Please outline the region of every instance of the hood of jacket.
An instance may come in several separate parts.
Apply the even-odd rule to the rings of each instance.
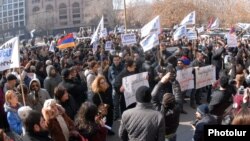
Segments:
[[[56,68],[52,65],[50,65],[46,67],[46,72],[48,77],[51,77],[51,73],[50,73],[52,69],[54,69]]]
[[[11,107],[9,103],[5,102],[4,107],[5,112],[17,112],[18,110],[21,106],[21,104],[18,104],[17,108],[15,108]]]
[[[41,86],[39,79],[35,78],[34,78],[30,81],[29,86],[29,90],[31,90],[31,85],[33,82],[37,82],[39,84],[39,88],[40,90]]]

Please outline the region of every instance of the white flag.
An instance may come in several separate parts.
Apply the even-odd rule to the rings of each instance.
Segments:
[[[141,37],[144,37],[150,34],[156,33],[157,35],[160,34],[161,31],[160,26],[160,19],[158,15],[157,17],[156,17],[151,21],[144,26],[141,30]]]
[[[193,29],[188,31],[186,37],[187,35],[188,40],[196,40],[198,38],[197,35],[196,31]]]
[[[19,46],[18,48],[19,44],[19,38],[17,37],[15,37],[11,39],[5,43],[1,46],[0,47],[0,71],[12,68],[19,68],[20,66],[20,61]]]
[[[181,21],[180,25],[186,25],[195,24],[195,20],[196,14],[195,16],[195,11],[194,11],[190,13]]]
[[[173,35],[174,40],[178,40],[183,37],[186,36],[186,25],[182,25],[184,26],[181,26],[177,29],[176,30]]]
[[[216,19],[213,23],[210,28],[212,30],[219,28],[219,19],[217,17]]]
[[[49,50],[49,51],[54,53],[56,51],[54,49],[56,45],[56,42],[53,40],[50,45]]]
[[[35,37],[34,36],[34,32],[37,30],[33,29],[34,30],[30,31],[31,38]]]
[[[100,32],[100,38],[105,37],[108,35],[107,29],[105,28],[103,28]]]
[[[140,43],[140,44],[142,47],[144,51],[145,52],[152,49],[154,47],[158,45],[159,45],[159,41],[158,34],[151,34],[153,35],[149,35],[143,39]]]
[[[244,30],[247,30],[250,26],[250,24],[248,23],[239,23],[236,25]]]
[[[92,37],[90,45],[91,44],[92,44],[97,41],[99,37],[98,38],[98,33],[104,29],[104,22],[103,15],[94,33]]]
[[[204,26],[203,26],[199,28],[197,28],[197,32],[200,33],[204,32],[205,30],[204,31]]]

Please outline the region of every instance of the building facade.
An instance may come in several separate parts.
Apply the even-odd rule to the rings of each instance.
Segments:
[[[105,17],[105,21],[108,25],[112,26],[112,18],[114,17],[112,14],[113,9],[112,0],[26,0],[27,2],[27,26],[28,30],[36,29],[38,31],[42,31],[53,32],[57,31],[61,32],[65,30],[70,32],[70,30],[79,28],[80,27],[88,27],[92,26],[95,27],[103,14]]]
[[[11,38],[12,37],[19,35],[19,36],[24,35],[25,31],[26,20],[25,15],[26,14],[25,7],[26,9],[25,1],[27,0],[0,0],[0,41],[6,40]]]

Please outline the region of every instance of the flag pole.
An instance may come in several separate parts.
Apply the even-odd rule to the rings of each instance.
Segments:
[[[124,0],[124,19],[125,29],[125,33],[127,33],[127,15],[126,4],[126,0]]]
[[[26,103],[24,95],[23,85],[23,81],[21,73],[21,69],[20,66],[19,67],[19,72],[20,80],[21,92],[24,106],[26,106]],[[19,36],[18,38],[18,44],[19,58],[19,65],[20,65],[20,51],[19,40]]]

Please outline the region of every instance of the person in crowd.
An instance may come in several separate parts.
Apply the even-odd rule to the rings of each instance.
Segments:
[[[214,115],[217,116],[218,122],[219,123],[221,123],[221,120],[225,110],[232,104],[232,96],[237,92],[232,89],[233,85],[232,87],[229,83],[229,77],[227,76],[221,76],[220,79],[220,86],[219,90],[217,90],[212,93],[211,100],[209,104],[209,112]]]
[[[91,88],[92,84],[95,79],[95,77],[96,77],[98,73],[99,65],[96,61],[91,61],[89,64],[89,70],[87,74],[86,75],[87,84],[88,90],[88,100],[92,101],[90,100],[92,100],[93,93]]]
[[[25,132],[26,133],[22,136],[22,140],[25,141],[52,141],[50,137],[49,139],[49,133],[46,127],[45,121],[40,112],[33,110],[31,110],[26,113],[27,115],[28,116],[24,118],[23,121]]]
[[[106,124],[111,127],[112,127],[113,123],[113,107],[112,94],[108,92],[109,85],[107,81],[104,76],[97,76],[93,82],[92,85],[92,91],[94,95],[92,100],[94,104],[98,107],[102,104],[108,104],[107,115],[103,115],[107,117],[107,121]],[[114,135],[114,132],[112,130],[108,130],[108,134],[110,135]]]
[[[48,129],[51,136],[52,140],[57,141],[67,141],[71,138],[75,138],[79,137],[79,134],[75,129],[73,121],[69,118],[62,107],[55,102],[57,101],[53,99],[49,99],[45,101],[43,106],[42,113],[46,123]]]
[[[41,112],[43,105],[45,101],[46,100],[51,98],[49,94],[46,89],[41,88],[40,83],[40,81],[36,78],[35,78],[31,80],[29,86],[30,91],[29,98],[30,99],[32,103],[31,102],[32,106],[31,104],[32,109],[37,110],[39,112]]]
[[[40,81],[41,85],[41,88],[44,88],[44,84],[42,83],[44,83],[44,79],[46,78],[45,66],[44,65],[41,61],[39,61],[35,64],[36,72],[35,70],[36,78]]]
[[[98,114],[98,109],[96,105],[92,103],[87,101],[88,102],[83,103],[80,108],[75,118],[75,126],[76,128],[82,136],[88,139],[88,141],[106,141],[107,131],[107,130],[105,127],[105,123],[102,118],[102,116]]]
[[[74,118],[77,112],[78,108],[73,97],[71,96],[63,86],[59,86],[55,88],[55,99],[56,99],[58,104],[59,104],[64,108],[66,113],[71,119],[72,120],[74,120]]]
[[[16,94],[13,90],[8,90],[5,94],[5,105],[4,103],[5,112],[7,112],[7,118],[10,128],[11,131],[18,134],[19,135],[23,134],[22,133],[22,122],[19,116],[18,117],[18,113],[17,111],[21,106],[21,105],[18,100],[18,98]]]
[[[119,56],[115,55],[114,57],[113,55],[113,62],[111,66],[109,67],[108,74],[108,79],[112,86],[112,94],[114,109],[114,120],[117,120],[119,118],[120,114],[120,106],[119,102],[121,97],[121,95],[115,91],[115,81],[119,73],[123,70],[123,66],[121,62],[121,58]]]
[[[32,106],[32,101],[29,96],[29,88],[25,85],[23,83],[21,87],[21,85],[20,83],[17,87],[17,92],[18,100],[22,105],[31,106]],[[23,88],[23,91],[25,103],[24,105],[22,92],[22,86]]]
[[[125,67],[119,74],[116,78],[115,81],[115,85],[114,85],[116,93],[120,94],[121,95],[120,102],[119,100],[120,106],[121,114],[125,111],[126,107],[124,95],[123,96],[124,91],[124,87],[122,85],[122,79],[125,77],[138,73],[136,70],[136,65],[133,59],[134,58],[129,57],[126,61],[125,63]],[[134,107],[135,105],[135,103],[132,104],[128,107],[126,108]]]
[[[214,116],[209,113],[208,105],[204,104],[197,106],[197,110],[195,114],[196,118],[196,122],[194,123],[195,129],[193,137],[193,141],[204,141],[204,125],[213,125],[217,124],[217,120]]]
[[[223,60],[222,55],[225,51],[225,45],[223,41],[219,40],[218,41],[213,51],[212,52],[212,63],[216,68],[216,79],[220,78],[219,77],[219,73],[222,68],[222,66]]]
[[[159,94],[151,100],[154,101],[161,101],[165,93],[172,93],[175,97],[175,101],[177,102],[178,106],[183,114],[187,112],[183,110],[183,96],[181,92],[180,84],[179,83],[176,79],[176,71],[174,67],[170,64],[166,67],[165,68],[165,74],[161,79],[155,86],[152,92],[154,94],[159,93],[157,92],[161,93]]]
[[[6,78],[7,80],[7,81],[4,86],[3,91],[5,94],[8,90],[12,90],[16,91],[17,77],[13,74],[8,74]]]
[[[17,141],[17,139],[9,137],[4,131],[3,129],[0,129],[0,141]]]
[[[200,99],[201,101],[201,95],[202,89],[200,88],[198,89],[192,89],[190,97],[190,106],[195,109],[196,107],[196,105],[201,105]],[[205,65],[205,55],[204,51],[200,50],[197,53],[196,51],[196,56],[195,60],[191,62],[190,66],[194,67],[195,68],[204,67]]]
[[[154,109],[152,104],[150,103],[151,99],[151,93],[149,88],[145,86],[141,86],[135,92],[137,104],[135,108],[129,109],[125,111],[122,115],[121,124],[119,130],[119,134],[120,138],[124,141],[133,140],[156,141],[164,141],[165,139],[165,125],[164,116],[159,112],[155,110]]]
[[[75,83],[73,79],[69,69],[65,68],[66,69],[63,69],[61,73],[62,75],[63,81],[58,85],[64,87],[67,91],[74,99],[76,103],[77,110],[78,110],[81,104],[87,100],[87,96],[86,95],[84,86],[78,83]]]
[[[55,88],[61,81],[62,80],[60,76],[56,71],[54,66],[50,65],[46,67],[47,76],[44,80],[44,87],[48,92],[53,99],[54,96],[54,90]]]

